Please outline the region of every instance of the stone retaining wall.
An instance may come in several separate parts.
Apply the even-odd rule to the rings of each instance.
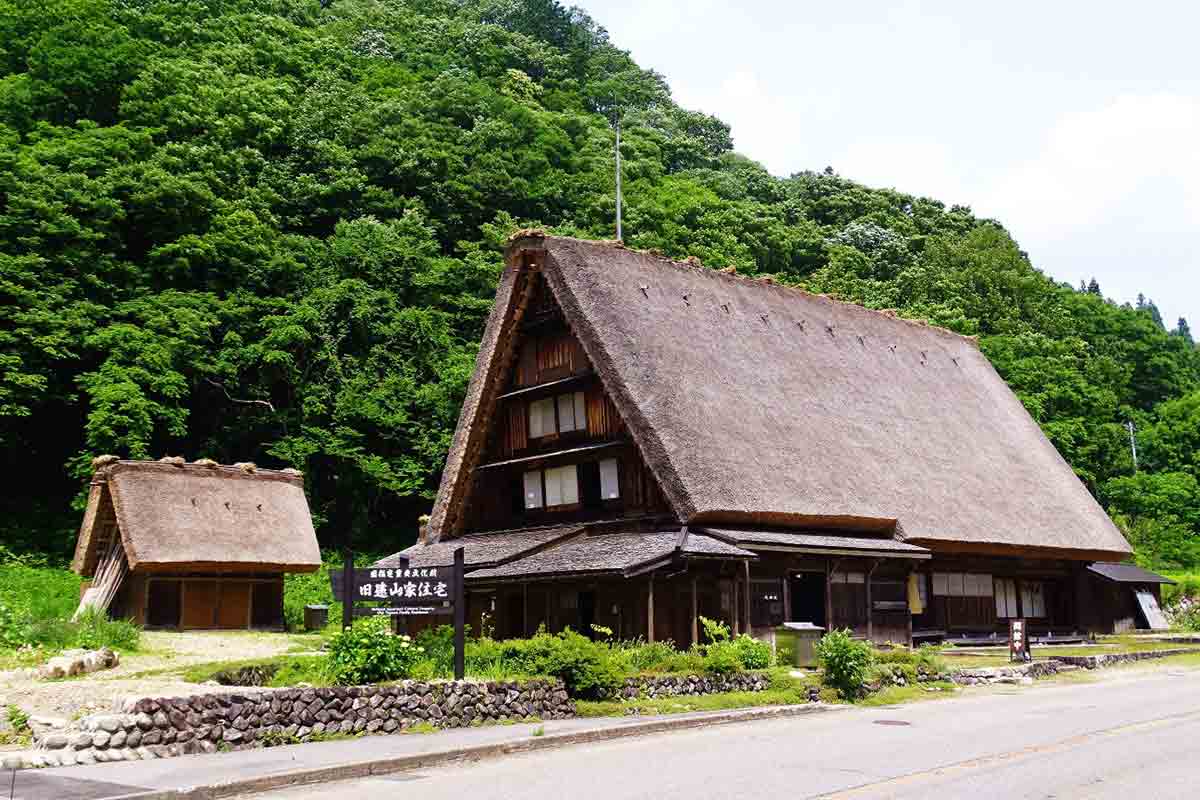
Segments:
[[[1015,664],[1010,667],[978,668],[960,669],[953,672],[950,677],[953,682],[960,685],[1003,684],[1013,684],[1032,683],[1034,679],[1077,668],[1073,666],[1066,666],[1054,660],[1032,662],[1027,664]]]
[[[641,697],[653,697],[687,695],[699,695],[732,692],[756,692],[766,690],[770,685],[770,676],[757,671],[714,676],[689,675],[679,676],[663,675],[640,676],[626,679],[624,688],[620,692],[620,698],[625,699]]]
[[[1128,663],[1198,652],[1195,648],[1176,648],[1127,653],[1089,655],[1085,656],[1058,656],[1054,658],[1061,663],[1089,669],[1094,669],[1121,663]]]
[[[41,738],[28,766],[51,766],[170,757],[178,755],[308,741],[336,735],[397,733],[421,724],[442,728],[465,727],[491,722],[536,718],[551,719],[573,717],[576,709],[560,681],[534,680],[522,682],[432,682],[410,681],[387,686],[269,689],[168,698],[146,698],[127,701],[119,713],[83,717],[77,731],[54,733]]]

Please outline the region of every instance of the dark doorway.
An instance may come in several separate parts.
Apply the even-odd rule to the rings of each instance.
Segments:
[[[581,591],[578,595],[579,632],[590,638],[594,636],[594,632],[592,626],[595,620],[595,592],[589,591]]]
[[[826,623],[826,594],[825,577],[824,573],[807,572],[794,575],[791,580],[791,620],[797,622],[806,622],[823,627]]]
[[[504,628],[506,638],[521,638],[525,636],[524,624],[525,606],[523,595],[510,594],[505,602],[505,613]]]
[[[148,594],[146,610],[146,626],[154,628],[179,628],[181,607],[180,600],[180,582],[176,580],[165,580],[155,579],[148,582]]]

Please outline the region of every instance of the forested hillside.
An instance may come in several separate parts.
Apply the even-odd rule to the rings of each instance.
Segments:
[[[407,544],[431,501],[499,271],[503,238],[516,226],[537,225],[584,237],[611,238],[614,207],[611,117],[622,115],[627,243],[787,281],[980,336],[981,346],[1077,472],[1131,534],[1146,562],[1167,566],[1200,564],[1200,357],[1184,322],[1165,328],[1152,303],[1118,307],[1093,287],[1060,286],[1038,271],[1000,224],[930,199],[862,187],[826,169],[779,179],[733,149],[728,125],[674,105],[663,77],[641,69],[589,17],[546,0],[331,0],[219,0],[0,0],[0,448],[6,480],[0,507],[0,542],[62,558],[72,545],[91,455],[154,457],[170,454],[302,469],[323,542],[336,545],[347,535],[377,551]],[[1135,473],[1126,423],[1135,422],[1141,469]]]

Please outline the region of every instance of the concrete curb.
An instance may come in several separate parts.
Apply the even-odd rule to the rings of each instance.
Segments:
[[[534,736],[503,743],[483,745],[307,769],[303,768],[265,776],[179,789],[152,790],[113,797],[108,800],[216,800],[242,794],[251,794],[301,785],[362,778],[442,765],[462,761],[477,761],[511,754],[540,751],[554,748],[726,724],[802,716],[836,710],[842,707],[818,703],[795,706],[773,706],[717,712],[710,715],[648,720],[644,722],[565,733]]]

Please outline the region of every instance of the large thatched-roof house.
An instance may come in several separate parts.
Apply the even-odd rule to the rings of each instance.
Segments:
[[[193,629],[228,628],[278,628],[283,626],[283,573],[312,571],[320,566],[320,554],[299,471],[265,471],[247,463],[225,466],[206,460],[186,464],[182,458],[166,458],[159,461],[127,461],[108,456],[97,459],[72,568],[92,582],[80,606],[95,606],[150,627]]]
[[[1044,632],[1112,627],[1111,615],[1096,612],[1099,577],[1088,565],[1128,558],[1126,541],[969,337],[796,290],[601,243],[529,234],[513,241],[432,514],[420,543],[400,554],[415,564],[447,563],[455,546],[465,546],[473,617],[488,613],[501,634],[602,624],[625,636],[694,640],[697,615],[725,618],[738,630],[763,630],[786,620],[849,628],[878,640],[993,634],[1019,615]]]

